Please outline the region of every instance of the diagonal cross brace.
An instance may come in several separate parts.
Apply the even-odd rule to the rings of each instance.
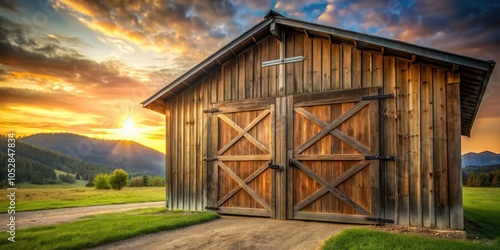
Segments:
[[[292,163],[297,167],[299,168],[310,177],[321,185],[339,199],[344,202],[355,210],[359,213],[364,215],[368,215],[371,214],[343,193],[331,185],[313,171],[298,161],[294,159],[292,159]]]
[[[221,119],[237,131],[238,131],[238,135],[231,140],[228,144],[223,147],[218,151],[218,155],[222,155],[225,152],[232,146],[240,139],[244,136],[246,138],[252,143],[266,153],[270,153],[269,149],[248,133],[248,132],[269,114],[271,110],[265,110],[259,114],[254,120],[243,129],[237,124],[229,118],[223,114],[219,114],[218,117]]]
[[[226,165],[222,162],[218,162],[219,167],[229,175],[232,179],[238,183],[238,185],[242,188],[260,204],[266,209],[271,212],[271,209],[268,203],[263,199],[252,189],[242,180]]]
[[[331,123],[329,124],[325,127],[317,134],[312,137],[294,150],[294,154],[297,155],[301,153],[328,134],[337,127],[355,114],[360,110],[369,104],[369,102],[367,101],[361,101],[344,113],[338,117]]]
[[[352,147],[359,152],[364,155],[369,155],[371,151],[369,148],[355,140],[355,139],[344,133],[335,127],[334,129],[329,132],[331,134]],[[315,116],[309,112],[302,108],[294,108],[295,112],[305,117],[322,128],[323,129],[328,126],[328,123],[327,123],[320,119]]]
[[[247,184],[248,184],[256,178],[267,169],[268,169],[270,160],[269,162],[268,160],[264,165],[261,166],[258,170],[254,172],[250,175],[243,181]],[[228,200],[233,196],[240,190],[243,188],[239,185],[234,188],[218,201],[218,206],[220,206]]]
[[[331,185],[329,186],[335,187],[339,185],[358,172],[365,168],[369,163],[368,161],[361,161],[340,175],[328,184]],[[295,211],[298,211],[302,209],[308,205],[328,192],[328,190],[326,187],[322,187],[322,188],[316,191],[295,205],[294,208]]]

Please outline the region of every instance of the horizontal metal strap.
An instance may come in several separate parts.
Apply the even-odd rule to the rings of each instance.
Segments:
[[[395,161],[395,157],[393,156],[365,156],[365,160],[373,160],[390,161]]]
[[[369,96],[365,96],[360,99],[364,100],[370,100],[379,99],[394,98],[394,94],[386,94],[382,95],[377,95]]]
[[[266,67],[276,65],[290,63],[304,61],[306,57],[302,56],[295,56],[297,57],[293,57],[282,59],[273,60],[262,62],[262,67]]]

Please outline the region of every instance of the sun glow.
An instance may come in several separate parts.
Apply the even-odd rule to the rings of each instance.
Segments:
[[[122,133],[120,134],[128,139],[131,139],[138,134],[138,130],[135,126],[133,119],[129,118],[128,118],[124,121],[123,126],[123,127],[120,132]]]

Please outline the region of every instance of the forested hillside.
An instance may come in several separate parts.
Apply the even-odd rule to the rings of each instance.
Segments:
[[[30,181],[31,183],[38,184],[50,183],[51,180],[57,180],[55,169],[71,173],[78,173],[84,179],[92,179],[97,173],[107,173],[111,172],[110,169],[103,165],[88,162],[73,158],[53,151],[40,148],[21,142],[23,141],[16,140],[15,152],[16,168],[16,183],[24,181]],[[0,182],[4,185],[7,178],[7,138],[3,136],[0,136]]]

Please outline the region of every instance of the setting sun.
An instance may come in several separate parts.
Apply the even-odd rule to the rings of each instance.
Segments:
[[[128,118],[124,123],[124,130],[133,130],[135,127],[133,120],[130,118]]]

